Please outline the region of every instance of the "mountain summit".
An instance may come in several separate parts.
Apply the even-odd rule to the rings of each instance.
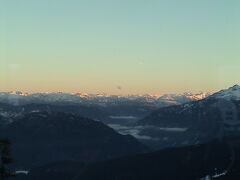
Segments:
[[[162,107],[148,115],[137,123],[138,126],[153,127],[153,128],[144,129],[139,132],[140,135],[159,139],[158,146],[162,148],[165,143],[167,147],[178,144],[179,146],[189,144],[197,144],[206,142],[213,139],[222,138],[226,136],[240,136],[240,88],[239,84],[229,88],[218,92],[202,100],[194,101],[187,103],[175,106]]]
[[[240,100],[240,87],[239,85],[235,85],[227,89],[223,90],[220,91],[208,97],[211,98],[223,99],[228,100]]]

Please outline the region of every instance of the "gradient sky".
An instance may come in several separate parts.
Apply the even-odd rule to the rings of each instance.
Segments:
[[[115,1],[109,0],[6,0],[0,2],[0,91],[19,90],[29,92],[52,91],[101,93],[102,92],[116,94],[156,93],[174,93],[188,91],[214,91],[240,83],[240,0],[121,0]]]

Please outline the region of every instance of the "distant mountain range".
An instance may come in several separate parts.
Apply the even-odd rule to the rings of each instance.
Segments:
[[[6,117],[10,120],[17,116],[34,111],[55,111],[59,112],[72,113],[95,120],[99,120],[107,124],[131,124],[143,118],[153,111],[159,108],[198,100],[208,96],[209,94],[204,93],[194,94],[190,93],[178,94],[156,95],[132,95],[120,96],[101,94],[95,94],[77,93],[73,94],[65,93],[37,93],[33,94],[25,93],[17,91],[18,92],[4,92],[0,93],[0,115]]]
[[[91,105],[91,104],[104,106],[109,105],[119,104],[132,103],[132,104],[137,103],[141,103],[159,105],[161,106],[179,104],[202,99],[210,95],[209,93],[196,93],[198,94],[191,93],[175,94],[153,95],[148,94],[144,95],[121,95],[123,96],[117,95],[98,94],[76,93],[64,93],[60,92],[56,93],[35,93],[33,94],[16,91],[17,92],[0,92],[0,102],[5,103],[16,105],[28,104],[37,103],[52,103],[50,104],[59,103],[71,104],[74,103],[87,104]]]

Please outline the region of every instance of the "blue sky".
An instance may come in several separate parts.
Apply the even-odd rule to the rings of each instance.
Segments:
[[[192,91],[214,91],[240,82],[240,55],[239,51],[240,47],[240,1],[234,0],[157,0],[124,0],[118,1],[100,0],[43,0],[39,1],[25,0],[0,1],[0,91],[20,90],[29,92],[50,91],[58,91],[75,92],[80,91],[96,93],[103,92],[116,94],[137,93],[158,93]]]

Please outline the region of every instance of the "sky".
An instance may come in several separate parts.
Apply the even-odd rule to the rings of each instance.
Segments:
[[[26,92],[54,92],[58,91],[67,92],[81,92],[119,94],[143,94],[148,93],[153,94],[207,91],[212,92],[240,83],[240,0],[121,0],[117,1],[109,0],[43,0],[39,1],[27,0],[6,0],[0,2],[0,91],[9,91],[18,90]]]

